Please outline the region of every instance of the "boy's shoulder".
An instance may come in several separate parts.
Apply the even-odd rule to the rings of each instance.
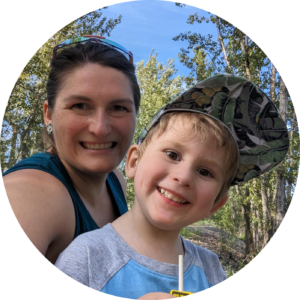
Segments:
[[[63,253],[66,251],[71,252],[77,252],[75,253],[81,252],[84,256],[88,255],[90,259],[91,257],[95,258],[98,257],[99,253],[103,255],[112,251],[112,250],[116,251],[119,242],[119,238],[110,223],[109,223],[99,229],[95,229],[91,231],[83,233],[76,237],[72,242],[65,250]]]
[[[103,228],[94,230],[80,235],[61,253],[55,264],[58,268],[71,277],[80,282],[88,286],[101,290],[102,288],[115,272],[121,268],[130,260],[118,245],[118,238],[111,224],[106,224]]]
[[[227,278],[226,274],[223,269],[218,256],[217,254],[207,249],[197,245],[193,244],[192,242],[182,238],[183,240],[186,251],[193,253],[194,260],[192,264],[197,266],[203,269],[206,276],[211,285],[214,285],[226,279]]]

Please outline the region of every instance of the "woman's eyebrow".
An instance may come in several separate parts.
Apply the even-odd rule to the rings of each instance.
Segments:
[[[76,95],[71,95],[65,98],[64,97],[64,101],[67,101],[65,102],[76,99],[79,100],[87,101],[91,101],[91,99],[87,97],[80,95],[78,95],[74,94]]]
[[[110,103],[114,104],[117,103],[123,103],[134,104],[134,100],[129,98],[119,98],[121,99],[116,99],[111,101]]]
[[[80,100],[88,102],[92,101],[91,99],[85,96],[74,94],[76,95],[71,95],[65,98],[64,99],[65,102],[72,100]],[[134,100],[129,98],[122,98],[118,99],[115,99],[109,102],[112,104],[119,103],[123,103],[134,104]]]

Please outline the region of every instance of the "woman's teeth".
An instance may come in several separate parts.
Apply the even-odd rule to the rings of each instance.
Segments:
[[[113,144],[112,142],[110,143],[99,144],[91,143],[82,143],[83,147],[87,149],[94,150],[99,150],[112,148]]]
[[[161,188],[159,188],[160,193],[169,199],[175,202],[183,204],[185,203],[189,203],[188,202],[175,196],[171,193]]]

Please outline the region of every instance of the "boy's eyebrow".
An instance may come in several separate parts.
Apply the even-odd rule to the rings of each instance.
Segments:
[[[201,159],[204,160],[209,164],[212,165],[217,168],[222,172],[223,172],[223,168],[213,160],[208,159],[204,157],[204,158]]]

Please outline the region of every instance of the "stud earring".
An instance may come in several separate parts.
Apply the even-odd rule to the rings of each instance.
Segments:
[[[50,123],[46,125],[46,128],[48,135],[53,135],[53,127],[51,123]]]

